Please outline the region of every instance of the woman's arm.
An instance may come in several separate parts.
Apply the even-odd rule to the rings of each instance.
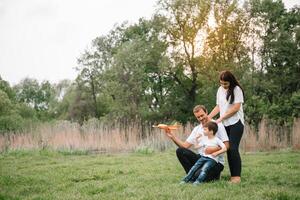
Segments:
[[[241,107],[241,103],[234,103],[236,104],[232,104],[234,105],[226,112],[225,113],[222,117],[221,115],[220,117],[216,122],[218,123],[224,120],[225,119],[229,118],[239,111],[240,107]]]
[[[211,120],[214,116],[215,116],[220,112],[219,105],[216,105],[215,107],[208,116]]]

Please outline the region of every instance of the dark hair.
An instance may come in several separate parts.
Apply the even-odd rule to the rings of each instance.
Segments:
[[[227,70],[220,72],[220,76],[219,80],[226,81],[230,83],[229,88],[227,92],[227,96],[226,97],[227,101],[228,101],[230,97],[230,102],[228,103],[232,104],[234,101],[235,96],[234,95],[234,88],[237,86],[239,86],[241,89],[244,97],[244,92],[242,88],[237,80],[233,74],[229,71],[225,71]]]
[[[207,112],[207,110],[205,106],[203,105],[196,105],[193,109],[193,113],[197,113],[199,110],[203,110],[206,114]]]
[[[215,135],[218,130],[218,126],[217,123],[216,123],[212,121],[206,123],[202,126],[208,128],[209,131],[213,131],[213,135]]]

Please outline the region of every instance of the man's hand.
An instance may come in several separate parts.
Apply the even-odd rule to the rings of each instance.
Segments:
[[[206,147],[204,150],[205,154],[210,155],[208,154],[212,154],[217,151],[221,150],[221,148],[219,147]]]
[[[165,132],[165,133],[171,140],[174,136],[173,133],[171,131],[168,127],[164,128],[163,128]]]

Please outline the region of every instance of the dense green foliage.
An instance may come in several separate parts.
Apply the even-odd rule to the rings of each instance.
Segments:
[[[83,152],[53,152],[45,150],[41,151],[17,151],[0,154],[0,199],[214,199],[253,200],[260,199],[273,200],[286,199],[293,200],[300,199],[299,189],[300,169],[300,152],[282,152],[247,154],[242,154],[243,168],[242,183],[238,185],[229,184],[229,170],[226,164],[220,181],[206,184],[197,187],[190,185],[179,185],[179,181],[185,174],[177,159],[174,151],[160,153],[150,152],[140,152],[128,154],[108,155],[87,154]]]
[[[218,85],[218,76],[219,72],[226,69],[232,71],[240,81],[245,93],[245,110],[248,123],[256,124],[265,116],[275,120],[279,123],[292,122],[293,118],[300,116],[300,8],[296,7],[287,11],[281,1],[261,0],[240,1],[232,0],[228,1],[220,0],[211,1],[201,0],[161,0],[157,2],[158,9],[149,20],[141,19],[135,24],[125,23],[115,27],[106,35],[99,36],[92,41],[90,47],[83,52],[78,59],[78,75],[75,81],[63,81],[57,84],[50,84],[47,80],[41,83],[33,79],[25,79],[12,88],[6,81],[0,79],[0,131],[17,131],[30,121],[46,121],[56,119],[63,119],[81,122],[92,117],[112,119],[119,118],[137,118],[147,121],[171,121],[176,120],[183,123],[194,120],[191,110],[195,104],[205,104],[210,111],[215,106],[215,97]]]

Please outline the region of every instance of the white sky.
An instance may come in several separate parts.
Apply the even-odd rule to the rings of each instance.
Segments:
[[[39,80],[49,80],[53,83],[63,79],[74,79],[78,72],[73,68],[77,65],[76,61],[79,56],[95,37],[106,34],[113,28],[116,23],[120,24],[125,21],[136,22],[142,17],[149,19],[154,12],[156,0],[0,0],[0,76],[11,84],[15,84],[26,77],[35,78]],[[288,8],[296,4],[300,4],[299,0],[283,0]]]

